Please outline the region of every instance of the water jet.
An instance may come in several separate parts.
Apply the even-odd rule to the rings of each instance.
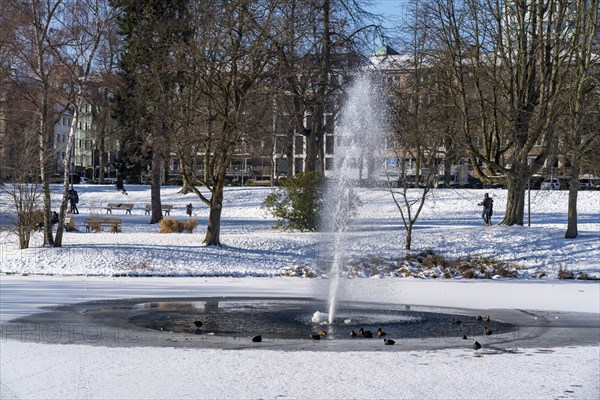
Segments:
[[[330,241],[325,248],[331,250],[330,284],[328,299],[328,321],[331,325],[335,321],[340,282],[343,266],[347,263],[348,239],[347,233],[353,215],[360,203],[354,189],[364,182],[373,183],[379,176],[383,160],[383,136],[380,121],[378,117],[378,103],[373,84],[368,76],[359,76],[348,92],[346,100],[336,122],[335,137],[334,166],[332,174],[328,176],[325,194],[325,212],[322,218],[322,225]]]

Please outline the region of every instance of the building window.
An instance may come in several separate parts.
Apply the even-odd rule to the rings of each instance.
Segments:
[[[327,135],[326,137],[325,144],[325,148],[326,154],[330,155],[334,154],[334,136],[332,135]]]
[[[332,158],[325,158],[325,170],[329,171],[333,170],[334,163],[334,159]]]
[[[334,120],[333,115],[325,115],[324,118],[324,124],[325,124],[323,128],[325,130],[326,134],[334,134]]]
[[[294,139],[295,143],[294,152],[299,155],[304,153],[304,138],[303,136],[295,135]]]
[[[304,164],[304,160],[301,158],[296,158],[295,161],[294,169],[295,174],[299,174],[303,172]]]

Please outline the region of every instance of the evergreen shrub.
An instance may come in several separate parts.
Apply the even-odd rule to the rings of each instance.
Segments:
[[[323,182],[323,177],[319,174],[315,172],[307,172],[280,180],[280,186],[265,199],[262,204],[277,220],[276,226],[287,230],[310,231],[315,231],[318,226],[319,214],[322,207],[322,201],[321,197]]]

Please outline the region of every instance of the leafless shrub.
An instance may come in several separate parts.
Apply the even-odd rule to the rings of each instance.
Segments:
[[[160,233],[181,233],[185,231],[191,233],[192,233],[194,229],[198,223],[196,219],[186,220],[188,221],[183,222],[173,219],[162,219],[160,222]]]

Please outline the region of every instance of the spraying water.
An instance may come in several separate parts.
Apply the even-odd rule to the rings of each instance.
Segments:
[[[327,247],[331,262],[330,285],[328,303],[328,321],[331,325],[334,322],[342,268],[346,261],[348,238],[348,229],[352,216],[360,203],[353,189],[360,183],[378,178],[383,160],[382,153],[384,149],[379,120],[379,112],[373,86],[368,77],[359,77],[347,94],[346,101],[336,123],[336,137],[333,175],[328,181],[325,193],[327,203],[322,221],[326,232],[329,232]]]

